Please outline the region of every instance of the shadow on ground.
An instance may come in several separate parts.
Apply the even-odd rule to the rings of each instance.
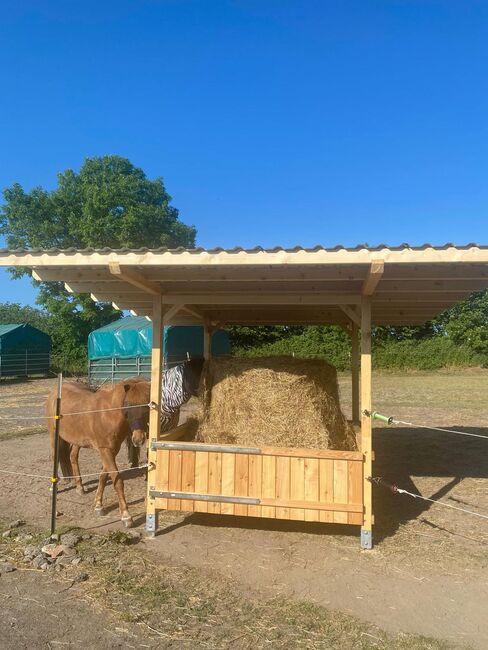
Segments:
[[[415,494],[420,494],[415,482],[415,477],[446,477],[445,484],[434,492],[422,495],[434,500],[441,499],[452,505],[464,505],[449,494],[465,478],[488,478],[488,429],[453,426],[454,430],[486,436],[486,440],[420,429],[394,427],[374,429],[374,446],[376,458],[374,465],[374,476],[380,476],[390,483]],[[183,521],[170,525],[159,533],[163,535],[183,526],[191,524],[211,527],[277,531],[302,532],[312,535],[341,535],[353,537],[359,536],[359,526],[280,520],[196,513],[186,516]],[[434,505],[428,502],[402,495],[395,494],[383,487],[374,485],[373,490],[373,499],[375,518],[375,541],[379,542],[395,534],[400,525],[423,517]]]
[[[454,430],[486,436],[486,440],[477,438],[422,429],[404,428],[399,427],[374,429],[374,446],[376,457],[374,465],[374,475],[383,477],[387,481],[413,493],[419,494],[414,477],[445,477],[445,484],[434,493],[423,493],[423,496],[433,499],[442,499],[452,505],[457,505],[457,500],[448,496],[453,488],[465,478],[488,478],[488,429],[456,426],[452,426]],[[432,508],[433,504],[406,496],[397,495],[384,488],[375,485],[373,495],[374,510],[376,519],[375,536],[377,541],[394,534],[401,524],[419,518]]]

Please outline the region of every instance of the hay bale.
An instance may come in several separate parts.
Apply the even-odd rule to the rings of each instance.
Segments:
[[[298,359],[289,357],[229,358],[213,358],[205,367],[203,409],[198,435],[199,440],[210,443],[235,444],[247,446],[301,447],[314,449],[327,448],[345,450],[357,449],[354,434],[340,409],[336,369],[324,361],[316,359]]]

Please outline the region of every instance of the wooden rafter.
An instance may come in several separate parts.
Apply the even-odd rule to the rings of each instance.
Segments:
[[[140,289],[154,296],[158,296],[161,295],[161,290],[156,284],[148,280],[139,272],[121,265],[117,262],[108,262],[109,270],[111,274]]]
[[[377,286],[383,275],[384,271],[384,260],[376,260],[372,261],[366,278],[363,284],[362,293],[365,296],[369,296],[373,295]]]

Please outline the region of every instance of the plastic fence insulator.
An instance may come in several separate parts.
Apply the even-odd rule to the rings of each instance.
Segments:
[[[386,416],[381,414],[374,410],[371,414],[371,418],[387,424],[390,425],[393,423],[394,418],[391,416]]]

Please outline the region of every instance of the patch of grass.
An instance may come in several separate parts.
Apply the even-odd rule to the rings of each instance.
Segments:
[[[170,645],[175,643],[184,648],[236,648],[240,650],[262,648],[304,648],[309,650],[449,650],[458,647],[439,640],[416,635],[391,635],[354,617],[307,602],[297,602],[283,598],[265,599],[244,595],[238,585],[224,578],[219,574],[179,565],[175,566],[152,561],[141,546],[132,546],[130,536],[118,530],[107,535],[97,535],[78,544],[77,549],[84,560],[82,567],[90,576],[82,585],[85,600],[127,622],[139,624],[148,636],[160,638]],[[0,555],[7,556],[19,566],[23,564],[23,544],[12,538],[0,538]],[[79,571],[81,567],[67,567],[62,574],[69,582]],[[30,543],[37,543],[47,537],[47,532],[30,531],[36,536]],[[67,527],[60,532],[72,531],[74,527]]]
[[[139,623],[158,636],[192,646],[218,648],[290,648],[358,650],[378,649],[383,650],[444,650],[455,647],[444,642],[413,635],[388,635],[376,627],[362,622],[351,616],[308,603],[279,598],[265,600],[244,596],[238,586],[220,575],[184,566],[165,565],[153,562],[140,547],[128,546],[113,536],[94,546],[93,539],[78,545],[81,556],[95,558],[95,564],[89,570],[91,578],[84,586],[88,598],[111,610],[124,620]]]
[[[115,544],[128,545],[132,543],[133,539],[130,535],[121,530],[115,530],[109,532],[107,536],[107,540]]]

